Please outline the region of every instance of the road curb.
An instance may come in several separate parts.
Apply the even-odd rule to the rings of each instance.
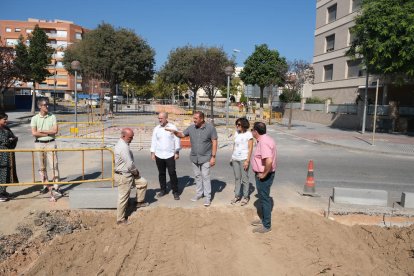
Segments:
[[[378,150],[373,150],[355,147],[350,146],[342,145],[331,143],[317,139],[316,140],[313,140],[319,144],[322,144],[330,146],[342,148],[351,150],[355,150],[372,153],[376,153],[388,155],[399,155],[403,156],[414,157],[414,156],[412,153],[396,152],[382,151]]]

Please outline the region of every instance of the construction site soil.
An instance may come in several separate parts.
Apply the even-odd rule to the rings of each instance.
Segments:
[[[316,213],[297,208],[276,209],[273,213],[272,232],[264,234],[252,233],[251,221],[257,218],[255,208],[242,209],[230,207],[195,208],[191,209],[158,207],[134,212],[130,218],[131,225],[116,225],[114,211],[78,211],[58,210],[31,212],[17,228],[14,234],[0,236],[0,275],[320,275],[414,275],[414,225],[407,227],[385,227],[362,225],[348,226],[326,218]]]

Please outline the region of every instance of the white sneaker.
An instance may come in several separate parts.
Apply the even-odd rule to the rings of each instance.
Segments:
[[[62,197],[63,195],[59,189],[57,189],[53,188],[51,192],[54,197]]]
[[[210,199],[206,198],[204,202],[204,206],[207,207],[208,207],[212,204],[211,203]]]
[[[191,198],[191,201],[195,202],[202,198],[202,196],[196,196],[198,195],[194,196],[195,197]]]

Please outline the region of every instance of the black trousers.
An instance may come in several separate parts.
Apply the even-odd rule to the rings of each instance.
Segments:
[[[166,191],[166,169],[168,169],[168,173],[170,178],[172,192],[178,194],[178,181],[176,173],[176,169],[174,155],[170,158],[166,159],[161,159],[156,156],[156,163],[159,173],[159,181],[161,190]]]

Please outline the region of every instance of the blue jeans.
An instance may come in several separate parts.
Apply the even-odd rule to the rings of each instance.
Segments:
[[[275,172],[272,172],[267,175],[264,179],[259,179],[256,174],[255,177],[258,196],[260,201],[259,203],[259,207],[262,213],[262,223],[265,228],[271,228],[271,219],[272,203],[270,195],[270,189],[273,182],[275,176]]]

